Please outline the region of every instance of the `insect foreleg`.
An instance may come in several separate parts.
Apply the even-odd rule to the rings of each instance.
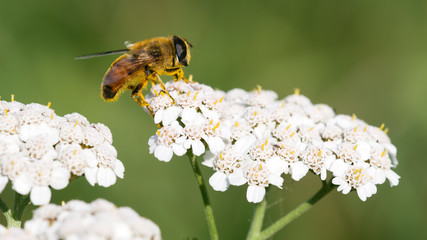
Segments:
[[[142,93],[142,90],[144,86],[143,84],[138,84],[132,92],[131,96],[136,103],[142,107],[146,107],[152,117],[154,118],[154,113],[151,107],[147,101],[145,99]]]
[[[156,80],[160,85],[162,89],[170,98],[173,102],[172,104],[175,104],[176,103],[174,99],[169,93],[166,89],[165,85],[161,78],[160,77],[157,73],[154,73],[156,77]]]

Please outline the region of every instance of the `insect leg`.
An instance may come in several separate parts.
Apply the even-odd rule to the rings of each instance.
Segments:
[[[145,99],[142,93],[143,85],[144,84],[140,84],[136,86],[136,87],[132,92],[131,96],[136,103],[142,107],[146,107],[152,117],[154,118],[154,113],[151,107],[147,101]]]
[[[166,89],[165,85],[161,78],[160,77],[157,73],[155,73],[157,81],[157,83],[158,81],[162,89],[170,98],[173,102],[172,104],[176,104],[175,100],[174,99],[169,93]]]
[[[170,75],[172,75],[174,77],[174,81],[177,81],[182,80],[187,83],[193,83],[192,78],[189,79],[185,78],[184,73],[182,69],[183,68],[171,68],[169,69],[165,69],[165,74]]]
[[[174,81],[178,81],[182,79],[183,81],[187,83],[191,83],[193,81],[189,81],[184,75],[184,73],[182,69],[180,68],[179,70],[178,68],[173,76],[174,77]]]

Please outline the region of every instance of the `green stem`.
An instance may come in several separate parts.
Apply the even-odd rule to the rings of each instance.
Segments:
[[[23,212],[26,206],[29,204],[30,200],[29,196],[23,196],[17,193],[15,193],[15,204],[13,210],[13,211],[9,208],[5,202],[0,198],[0,208],[4,215],[5,215],[7,222],[7,226],[8,228],[15,227],[20,228],[21,226],[21,221]]]
[[[333,189],[335,188],[330,181],[327,183],[323,182],[322,188],[311,198],[306,202],[301,204],[296,208],[290,212],[285,216],[281,218],[274,223],[259,234],[257,238],[253,238],[257,240],[262,240],[266,239],[270,237],[276,233],[288,224],[300,216],[307,211],[317,202]]]
[[[254,215],[253,216],[252,221],[247,238],[249,240],[249,239],[253,239],[257,236],[258,236],[262,228],[262,225],[267,205],[266,196],[264,196],[264,198],[262,202],[258,203],[255,209]],[[267,190],[268,192],[268,187]]]
[[[0,208],[4,215],[7,221],[7,226],[8,228],[12,226],[11,225],[10,223],[14,222],[13,221],[12,212],[7,205],[3,200],[0,196]]]
[[[202,175],[199,166],[197,162],[197,156],[193,155],[194,154],[189,155],[189,159],[194,173],[199,186],[200,192],[201,192],[204,204],[204,209],[207,222],[209,229],[211,240],[218,240],[218,235],[212,209],[208,195],[207,189],[202,177]]]
[[[24,196],[18,193],[15,193],[15,203],[14,208],[13,215],[12,215],[16,223],[17,228],[18,227],[21,227],[21,221],[23,213],[26,207],[30,202],[30,196],[28,195]]]

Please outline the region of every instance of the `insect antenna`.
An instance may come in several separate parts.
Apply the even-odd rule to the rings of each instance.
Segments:
[[[108,55],[117,54],[121,54],[125,53],[129,51],[129,49],[122,49],[120,50],[115,50],[104,52],[91,54],[79,56],[74,58],[75,60],[84,59],[99,57]]]

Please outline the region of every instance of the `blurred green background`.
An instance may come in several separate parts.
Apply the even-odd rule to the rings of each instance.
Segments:
[[[402,178],[398,187],[390,188],[388,183],[379,186],[378,193],[365,202],[360,201],[355,193],[345,195],[335,192],[329,194],[311,210],[273,237],[273,239],[426,239],[427,218],[426,149],[427,125],[427,1],[398,1],[197,1],[193,0],[169,1],[9,1],[1,0],[0,8],[0,95],[7,100],[12,92],[18,101],[25,103],[35,102],[45,104],[50,101],[57,114],[62,116],[76,111],[87,117],[90,122],[102,122],[111,129],[119,157],[125,164],[125,178],[109,188],[91,187],[83,178],[72,182],[65,190],[53,192],[52,202],[59,204],[61,200],[80,199],[89,201],[104,197],[119,206],[132,206],[140,215],[150,218],[160,226],[164,239],[184,239],[188,237],[208,238],[208,230],[205,222],[200,195],[188,161],[185,157],[175,158],[169,163],[160,162],[148,153],[147,139],[155,132],[156,127],[149,116],[132,101],[127,91],[117,103],[105,103],[100,97],[101,78],[116,56],[74,61],[74,56],[123,48],[123,41],[137,41],[153,37],[177,34],[186,38],[193,44],[191,65],[184,70],[186,75],[193,74],[195,80],[223,90],[229,90],[237,87],[250,90],[259,84],[266,89],[273,89],[283,98],[298,88],[315,103],[325,103],[335,108],[338,113],[355,114],[362,119],[378,127],[383,121],[390,130],[389,135],[398,149],[399,166],[396,171]],[[246,202],[244,187],[232,187],[225,193],[215,192],[209,187],[210,194],[221,239],[245,239],[254,205]],[[311,174],[298,183],[285,177],[284,190],[273,189],[269,198],[270,205],[266,218],[267,225],[310,197],[321,186],[318,177]],[[6,190],[1,195],[8,201],[12,201],[12,191]],[[204,167],[205,180],[213,171]],[[31,209],[27,209],[26,218],[30,217]]]

